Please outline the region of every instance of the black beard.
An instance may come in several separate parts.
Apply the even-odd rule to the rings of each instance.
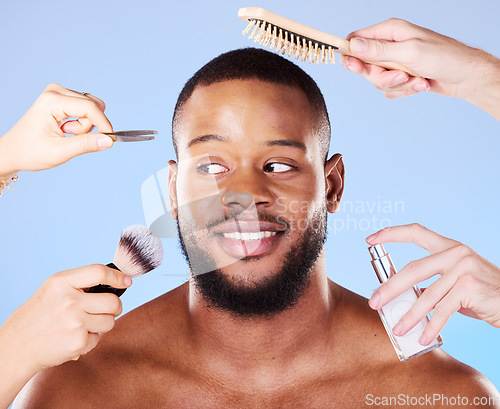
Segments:
[[[324,247],[326,236],[326,207],[312,217],[310,222],[295,245],[293,245],[284,257],[278,273],[266,278],[251,286],[238,286],[225,276],[220,269],[216,269],[214,260],[194,243],[191,237],[186,241],[177,222],[177,226],[181,250],[193,273],[194,284],[210,308],[230,313],[234,318],[270,318],[295,306],[309,285],[312,268]],[[251,262],[252,257],[247,257],[237,262]]]

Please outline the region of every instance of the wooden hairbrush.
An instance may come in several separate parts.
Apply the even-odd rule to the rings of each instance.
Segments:
[[[265,47],[269,45],[271,50],[292,56],[294,53],[296,59],[307,60],[311,63],[335,63],[335,52],[349,56],[353,56],[350,51],[349,41],[304,25],[258,7],[248,7],[239,9],[238,14],[239,19],[249,22],[242,35],[250,33],[249,37]],[[405,66],[396,62],[374,62],[364,61],[364,62],[380,66],[385,68],[403,71],[414,77],[420,77]]]

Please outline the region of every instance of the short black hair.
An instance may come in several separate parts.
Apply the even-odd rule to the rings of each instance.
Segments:
[[[326,161],[329,148],[331,130],[329,118],[324,98],[317,84],[306,72],[290,61],[274,53],[262,49],[252,48],[243,48],[224,53],[213,59],[196,72],[187,82],[180,93],[174,111],[172,125],[172,138],[176,155],[178,156],[178,145],[175,128],[183,106],[198,86],[208,86],[215,83],[233,80],[257,79],[266,82],[297,87],[303,91],[318,117],[318,134],[320,146],[320,151]]]

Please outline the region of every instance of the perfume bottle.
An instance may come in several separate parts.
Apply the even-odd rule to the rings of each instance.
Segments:
[[[391,301],[382,308],[378,310],[379,315],[395,349],[400,361],[405,361],[423,354],[443,345],[442,337],[439,334],[428,346],[422,346],[418,341],[423,332],[426,325],[430,320],[426,315],[419,323],[403,336],[396,336],[392,331],[392,329],[402,317],[413,305],[421,294],[420,290],[416,285],[411,288]],[[372,258],[371,262],[381,284],[397,273],[390,256],[385,250],[382,244],[378,244],[368,248]]]

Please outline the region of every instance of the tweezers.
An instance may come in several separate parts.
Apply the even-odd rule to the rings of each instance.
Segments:
[[[158,132],[153,130],[131,130],[129,131],[119,131],[115,132],[105,133],[104,134],[109,136],[116,142],[127,142],[146,141],[155,139],[155,137],[150,135],[158,134]]]

